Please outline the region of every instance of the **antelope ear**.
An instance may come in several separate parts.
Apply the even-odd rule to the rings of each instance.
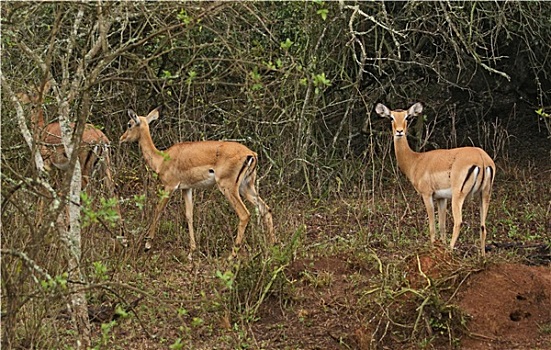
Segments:
[[[407,114],[412,117],[417,116],[421,114],[423,110],[423,107],[421,103],[419,102],[417,102],[409,108]]]
[[[128,111],[128,115],[138,126],[140,123],[140,121],[136,113],[131,109],[129,109]]]
[[[152,121],[159,119],[160,114],[159,114],[161,107],[157,107],[149,113],[146,117],[146,119],[149,125]]]
[[[390,118],[390,114],[391,112],[389,108],[384,105],[380,103],[378,103],[375,108],[376,113],[381,117]]]

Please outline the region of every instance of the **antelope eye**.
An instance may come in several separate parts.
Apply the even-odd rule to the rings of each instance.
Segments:
[[[132,127],[132,122],[129,121],[127,125],[129,129]]]

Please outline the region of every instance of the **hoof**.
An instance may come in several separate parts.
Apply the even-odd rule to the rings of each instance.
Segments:
[[[148,241],[147,240],[144,247],[144,251],[146,252],[150,250],[151,248],[152,247],[150,242]]]
[[[128,248],[128,239],[126,237],[122,236],[118,236],[117,235],[116,240],[123,246],[121,247]]]

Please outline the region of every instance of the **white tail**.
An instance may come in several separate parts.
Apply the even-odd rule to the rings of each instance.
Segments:
[[[485,224],[495,173],[495,165],[493,161],[485,151],[476,147],[466,147],[442,150],[435,150],[423,153],[418,153],[411,150],[407,140],[407,132],[408,122],[414,117],[422,113],[423,107],[420,103],[416,103],[407,110],[391,110],[380,103],[375,107],[376,113],[391,120],[394,139],[395,152],[399,168],[407,177],[422,197],[429,217],[429,227],[431,243],[435,241],[435,222],[434,199],[437,203],[440,233],[441,241],[446,242],[446,211],[447,199],[451,199],[454,224],[453,233],[450,246],[453,249],[459,235],[462,218],[462,207],[467,196],[479,196],[480,202],[480,245],[481,255],[485,255],[486,228]]]
[[[149,123],[159,118],[159,108],[153,110],[145,117],[137,116],[133,110],[128,111],[129,118],[128,128],[120,138],[120,142],[138,142],[146,162],[158,175],[168,195],[162,197],[156,207],[152,223],[148,232],[148,240],[145,246],[146,250],[151,248],[151,241],[154,237],[160,216],[174,190],[181,188],[184,192],[185,208],[190,238],[190,259],[196,247],[193,225],[193,205],[192,190],[206,188],[216,185],[227,199],[239,218],[237,237],[235,241],[235,247],[239,247],[244,237],[245,230],[251,215],[242,200],[241,195],[257,207],[267,229],[270,243],[275,243],[275,238],[272,220],[271,210],[259,196],[255,188],[257,154],[241,144],[234,142],[210,141],[177,143],[164,151],[160,151],[155,147],[150,134]]]

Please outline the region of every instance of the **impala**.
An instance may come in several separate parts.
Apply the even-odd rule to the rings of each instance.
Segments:
[[[159,118],[160,107],[151,111],[146,117],[138,116],[131,110],[127,111],[129,116],[128,128],[120,138],[120,142],[138,142],[147,165],[157,174],[163,185],[166,193],[159,201],[156,207],[152,223],[148,231],[146,239],[145,249],[150,250],[160,216],[173,192],[180,187],[184,192],[185,212],[190,238],[190,252],[187,258],[191,259],[196,247],[193,225],[193,203],[192,190],[208,188],[216,185],[225,196],[236,213],[239,219],[235,248],[240,246],[244,237],[245,230],[251,215],[242,200],[241,195],[258,208],[268,232],[270,244],[275,242],[271,210],[260,197],[255,188],[257,154],[240,143],[221,141],[205,141],[176,143],[165,151],[159,151],[154,144],[150,133],[149,124]],[[236,252],[234,248],[232,255]]]
[[[44,95],[50,88],[50,81],[45,81],[37,90],[35,94],[18,93],[17,96],[20,102],[31,105],[31,125],[41,154],[44,160],[44,166],[49,172],[54,167],[58,169],[65,170],[69,164],[69,160],[66,153],[62,141],[61,134],[61,126],[59,122],[52,122],[46,125],[45,122],[42,108]],[[110,191],[114,188],[112,176],[110,169],[110,159],[108,149],[110,141],[104,133],[91,124],[86,124],[82,136],[78,151],[79,162],[81,166],[82,180],[82,187],[85,188],[98,162],[102,159],[104,160],[104,170]],[[74,128],[74,123],[70,126]]]
[[[44,166],[47,171],[51,171],[54,167],[61,170],[66,170],[69,164],[69,160],[62,142],[62,134],[60,122],[52,122],[46,125],[43,112],[43,99],[45,95],[51,87],[51,81],[49,80],[42,83],[41,86],[36,88],[36,92],[28,94],[26,93],[18,93],[17,96],[20,102],[31,105],[31,110],[30,119],[34,137],[44,162]],[[100,166],[105,176],[105,184],[111,196],[115,196],[115,187],[110,168],[111,168],[109,149],[110,141],[104,133],[91,124],[86,124],[82,136],[77,152],[81,168],[82,188],[85,189],[96,168]],[[116,203],[116,210],[118,214],[120,222],[120,234],[119,241],[124,247],[127,244],[122,223],[122,218],[119,205]],[[42,216],[42,201],[39,205],[39,216]],[[70,125],[74,129],[74,123]]]
[[[394,145],[398,166],[422,197],[425,205],[429,220],[429,228],[431,244],[435,239],[435,219],[434,200],[438,206],[440,237],[443,243],[446,239],[446,210],[447,200],[451,199],[454,224],[450,246],[452,250],[458,238],[462,221],[462,209],[465,199],[469,196],[480,196],[480,249],[483,257],[485,253],[486,228],[485,224],[493,182],[495,177],[495,165],[493,161],[485,151],[476,147],[465,147],[441,150],[435,150],[423,153],[412,152],[407,140],[407,133],[408,121],[422,113],[423,107],[420,103],[416,103],[407,110],[391,110],[379,102],[375,109],[376,113],[383,117],[391,119],[394,139]]]

